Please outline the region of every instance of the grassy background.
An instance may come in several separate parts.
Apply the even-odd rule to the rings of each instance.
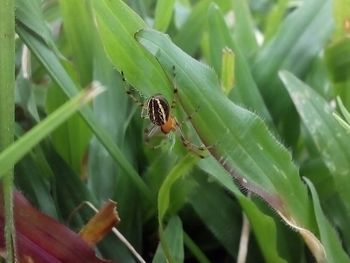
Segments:
[[[19,37],[16,41],[16,137],[21,138],[24,133],[53,114],[57,108],[95,80],[103,84],[107,90],[49,135],[39,144],[17,147],[15,151],[0,153],[0,163],[15,164],[15,184],[30,201],[42,211],[65,223],[76,206],[87,200],[99,206],[107,199],[118,201],[118,211],[122,221],[117,227],[148,262],[234,262],[245,247],[248,251],[245,262],[315,262],[349,262],[350,240],[349,218],[350,214],[350,147],[348,131],[334,117],[337,95],[349,108],[350,44],[350,0],[271,1],[267,0],[241,1],[203,0],[199,1],[133,0],[48,1],[30,0],[16,0],[16,31]],[[171,102],[173,81],[179,86],[179,96],[174,114],[180,122],[197,109],[191,120],[183,123],[183,130],[192,142],[208,145],[208,156],[203,161],[187,151],[175,135],[155,150],[143,143],[143,129],[150,124],[140,118],[140,110],[126,94],[120,71],[124,72],[127,82],[145,98],[160,92]],[[134,257],[116,237],[110,235],[96,248],[102,257],[120,262],[135,262]],[[68,226],[77,231],[93,213],[83,209]],[[249,242],[240,246],[243,212],[249,220]],[[48,135],[53,128],[43,126],[40,137]],[[176,79],[172,79],[172,69],[175,65]],[[25,157],[16,163],[26,153]]]

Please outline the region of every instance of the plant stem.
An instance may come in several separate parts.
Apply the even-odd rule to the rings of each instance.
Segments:
[[[13,142],[14,118],[14,95],[15,73],[15,5],[14,0],[2,0],[0,10],[0,91],[0,151],[1,151]],[[3,179],[2,184],[4,198],[5,216],[5,234],[6,246],[7,262],[14,262],[14,253],[13,246],[15,239],[14,233],[13,212],[13,197],[12,193],[13,187],[13,169],[9,169]]]

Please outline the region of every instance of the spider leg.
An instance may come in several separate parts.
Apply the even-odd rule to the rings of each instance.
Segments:
[[[153,136],[157,133],[161,131],[160,130],[159,126],[152,124],[151,125],[151,126],[147,128],[144,129],[144,139],[147,144]]]
[[[173,98],[171,104],[171,109],[174,109],[176,105],[178,93],[178,86],[176,80],[176,75],[175,66],[173,66],[173,76],[172,80],[173,92]]]
[[[186,137],[183,132],[181,128],[180,123],[176,122],[176,131],[177,131],[184,146],[184,147],[202,159],[206,157],[206,155],[205,153],[207,149],[207,147],[203,145],[197,145],[193,143],[188,139]]]
[[[150,145],[150,140],[157,135],[164,136],[160,129],[160,127],[156,125],[152,124],[151,125],[151,126],[147,128],[144,129],[144,139],[145,143],[151,147],[152,149],[156,149],[161,147],[166,144],[166,142],[165,140],[161,140],[159,144],[154,145]]]
[[[125,78],[124,73],[125,72],[121,71],[122,80],[124,84],[125,85],[123,85],[126,91],[126,93],[134,102],[136,104],[143,108],[144,108],[144,99],[142,94],[128,83],[127,82]]]

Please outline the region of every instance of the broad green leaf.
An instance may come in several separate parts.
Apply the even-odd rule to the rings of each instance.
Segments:
[[[233,258],[237,258],[237,252],[239,245],[241,218],[240,210],[237,208],[237,204],[227,194],[221,187],[219,188],[217,184],[205,182],[206,179],[199,178],[198,180],[199,184],[190,196],[189,201],[193,209],[202,221],[202,222],[211,232],[226,250]]]
[[[66,103],[51,114],[43,121],[33,128],[31,130],[21,137],[13,144],[4,150],[0,155],[0,177],[11,168],[18,161],[26,154],[37,144],[48,135],[61,124],[65,121],[82,106],[88,102],[102,91],[102,86],[92,86],[75,96],[73,99]]]
[[[350,80],[350,38],[342,38],[327,48],[325,55],[326,63],[328,69],[333,82],[342,82]]]
[[[238,44],[241,48],[243,53],[247,57],[253,54],[258,48],[257,39],[256,41],[254,23],[250,13],[249,7],[249,3],[246,1],[237,0],[233,0],[232,3],[234,14],[234,37]]]
[[[46,162],[46,166],[48,161],[38,154],[40,151],[39,147],[38,147],[33,149],[33,151],[29,155],[24,157],[21,161],[16,164],[15,169],[15,184],[17,188],[24,192],[28,196],[30,196],[30,201],[43,212],[55,218],[58,218],[58,215],[52,195],[49,183],[51,181],[46,178],[42,175],[48,175],[48,169],[42,169],[42,162]],[[53,178],[53,173],[50,167],[50,177]]]
[[[16,16],[17,22],[21,23],[22,25],[26,27],[38,37],[40,37],[49,47],[54,48],[54,43],[52,39],[51,34],[49,29],[44,22],[44,18],[40,10],[41,8],[41,1],[37,0],[28,1],[26,0],[16,0]]]
[[[154,28],[160,31],[161,31],[165,32],[168,27],[168,26],[171,21],[173,11],[175,2],[175,0],[158,0],[156,4],[155,15]]]
[[[267,106],[268,104],[274,118],[278,119],[289,112],[291,104],[290,99],[278,77],[278,70],[283,69],[289,70],[298,76],[305,75],[312,60],[322,49],[330,35],[332,26],[331,7],[332,1],[328,0],[321,1],[317,0],[303,1],[301,6],[287,16],[272,39],[267,43],[257,55],[253,67],[253,75],[263,95]]]
[[[87,152],[88,144],[90,140],[91,136],[91,132],[89,128],[81,117],[82,116],[76,114],[52,133],[51,140],[56,149],[59,153],[64,158],[66,162],[70,164],[77,173],[81,172],[84,156]],[[46,100],[46,105],[47,113],[49,114],[55,110],[59,105],[64,103],[67,99],[66,95],[63,92],[58,86],[54,84],[49,88]]]
[[[323,244],[326,252],[326,259],[321,259],[317,262],[337,263],[350,262],[350,258],[349,257],[344,250],[338,236],[334,229],[328,221],[323,212],[321,206],[318,195],[315,188],[310,180],[306,178],[304,178],[311,192],[312,196],[314,209],[319,230],[322,244]]]
[[[93,78],[92,72],[93,54],[93,34],[91,34],[93,26],[90,11],[87,7],[86,1],[77,1],[63,0],[59,2],[62,16],[63,20],[63,25],[64,31],[67,36],[68,41],[71,47],[71,52],[72,60],[76,67],[79,74],[79,80],[81,85],[84,86],[91,82]]]
[[[211,63],[218,74],[220,75],[222,71],[221,66],[222,50],[227,47],[234,51],[235,57],[235,64],[236,64],[234,73],[235,77],[235,86],[230,97],[236,102],[241,103],[248,107],[260,113],[266,120],[270,122],[271,118],[255,82],[251,74],[249,66],[240,46],[237,43],[232,37],[226,24],[222,13],[216,5],[211,4],[208,13],[209,29],[210,59]]]
[[[210,2],[209,0],[199,1],[193,8],[192,11],[186,21],[182,26],[179,31],[174,38],[174,42],[185,51],[189,54],[194,54],[198,48],[203,32],[206,21],[206,16],[207,12]]]
[[[123,152],[126,158],[132,162],[132,158],[127,158],[134,155],[128,150],[128,141],[125,137],[126,129],[129,123],[129,107],[130,101],[124,90],[116,87],[121,87],[123,84],[121,78],[117,75],[113,66],[107,58],[103,50],[102,44],[95,40],[94,51],[94,78],[105,85],[103,86],[112,87],[94,101],[93,110],[96,116],[100,116],[100,123],[111,135],[114,141],[118,145],[124,145]],[[88,166],[89,173],[88,184],[91,191],[102,201],[116,195],[119,187],[123,188],[127,185],[121,185],[120,179],[117,186],[118,176],[124,176],[128,177],[128,174],[123,172],[114,160],[112,156],[107,153],[105,148],[101,142],[95,136],[90,143]],[[139,197],[134,194],[134,190],[127,191],[134,199]],[[118,203],[122,204],[123,200],[118,199]],[[101,180],[101,171],[103,174],[104,180]],[[130,187],[133,189],[137,190],[135,187]]]
[[[23,27],[17,27],[17,32],[42,64],[56,83],[61,87],[67,96],[71,97],[77,93],[77,89],[73,81],[64,69],[54,52],[43,43],[25,30]],[[94,133],[114,159],[120,166],[124,170],[125,170],[132,179],[136,186],[140,191],[139,193],[149,201],[151,200],[151,195],[148,188],[130,163],[127,161],[122,152],[114,142],[114,141],[110,134],[104,129],[102,127],[92,113],[91,109],[85,108],[80,112]]]
[[[170,261],[167,259],[161,244],[159,244],[154,257],[152,263],[167,263],[165,262],[179,263],[184,262],[183,234],[182,223],[179,217],[173,216],[169,221],[165,229],[163,237],[166,241],[168,250],[171,255],[172,260]]]
[[[289,0],[279,0],[272,8],[268,15],[265,28],[265,32],[264,37],[266,42],[267,41],[271,39],[277,31],[280,25],[287,10],[288,4],[290,3]]]
[[[162,247],[164,251],[166,259],[170,261],[175,260],[175,262],[183,262],[181,261],[176,261],[174,257],[175,254],[171,253],[170,245],[167,237],[163,229],[163,221],[167,211],[170,205],[170,192],[173,185],[176,181],[187,173],[188,173],[195,163],[196,159],[193,155],[188,154],[173,168],[169,174],[165,179],[160,188],[158,194],[158,219],[159,229]]]
[[[310,204],[305,187],[298,176],[298,171],[291,159],[289,152],[274,138],[260,118],[254,114],[234,104],[219,91],[219,83],[213,71],[204,65],[190,57],[172,43],[166,35],[150,30],[142,30],[136,36],[143,46],[156,56],[164,68],[170,73],[175,66],[176,72],[176,79],[179,89],[178,96],[184,110],[190,115],[199,105],[200,109],[196,115],[192,117],[191,121],[199,136],[205,145],[209,146],[209,150],[212,155],[237,181],[241,186],[263,198],[270,206],[277,210],[286,222],[292,220],[302,231],[308,228],[312,231],[314,224],[310,208]],[[313,235],[310,242],[319,242]]]
[[[342,217],[349,220],[350,210],[349,202],[350,194],[350,182],[348,178],[350,168],[349,163],[350,153],[349,134],[337,121],[333,116],[333,111],[330,105],[318,94],[290,73],[283,71],[280,75],[306,127],[320,155],[328,169],[334,185],[333,195],[336,194],[341,197],[337,200],[343,204],[339,204],[338,212],[342,213]],[[348,243],[350,237],[346,231],[344,238]],[[342,229],[348,228],[346,224]],[[338,220],[341,225],[344,222]]]
[[[344,203],[349,211],[348,216],[350,215],[350,207],[347,200],[350,200],[350,182],[348,178],[350,167],[349,161],[350,157],[350,150],[349,135],[346,131],[336,120],[332,115],[333,111],[329,104],[319,95],[289,72],[285,71],[281,71],[280,76],[296,107],[303,122],[320,154],[333,177],[337,191],[342,197]]]
[[[191,168],[192,168],[196,160],[195,156],[190,155],[186,155],[171,171],[167,177],[166,177],[159,190],[158,197],[158,215],[159,223],[161,224],[168,209],[170,204],[170,194],[171,188],[176,181],[187,173],[188,173]]]
[[[154,57],[141,48],[134,38],[135,33],[146,26],[140,17],[134,12],[121,0],[110,1],[102,0],[92,0],[95,19],[98,31],[104,47],[109,57],[113,64],[119,71],[123,71],[128,82],[138,89],[145,87],[152,92],[142,94],[147,97],[156,93],[157,86],[168,86],[169,82],[161,68]]]
[[[219,184],[236,197],[242,208],[242,209],[248,218],[255,236],[259,245],[266,262],[282,263],[291,262],[290,260],[286,261],[278,253],[278,247],[282,246],[283,240],[277,240],[277,233],[276,224],[272,218],[260,211],[257,205],[250,199],[242,194],[234,183],[231,177],[224,168],[219,165],[214,159],[210,158],[209,160],[204,160],[199,162],[199,167],[215,179]],[[292,247],[287,242],[287,246]]]

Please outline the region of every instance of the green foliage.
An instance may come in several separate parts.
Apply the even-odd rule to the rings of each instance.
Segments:
[[[349,262],[350,242],[349,210],[350,190],[350,156],[348,112],[350,106],[349,79],[349,14],[344,11],[348,0],[324,0],[292,1],[281,0],[233,1],[206,0],[198,1],[115,0],[55,1],[17,0],[16,19],[17,43],[16,136],[18,141],[0,154],[0,175],[16,163],[16,186],[41,210],[65,222],[76,206],[86,199],[98,206],[107,198],[117,201],[121,222],[117,227],[147,262],[234,262],[242,248],[241,232],[243,212],[248,219],[250,225],[249,244],[243,244],[248,250],[245,262]],[[181,126],[182,133],[192,144],[205,146],[203,161],[187,149],[195,146],[184,147],[178,134],[163,137],[161,147],[154,149],[143,140],[143,131],[150,123],[140,117],[140,108],[133,100],[144,102],[150,96],[161,93],[170,102],[174,99],[173,86],[178,88],[175,108],[170,111]],[[137,262],[136,258],[117,237],[108,236],[97,248],[102,257],[120,262]],[[80,108],[80,99],[71,99],[94,80],[99,82],[107,89],[88,106]],[[75,231],[85,223],[89,214],[85,210],[79,212],[70,223]],[[338,104],[347,122],[337,115],[333,102],[338,95],[342,102]],[[32,55],[20,61],[24,44],[30,49]],[[29,64],[30,79],[23,75]],[[78,114],[65,122],[79,108]],[[126,95],[128,88],[134,99]]]

